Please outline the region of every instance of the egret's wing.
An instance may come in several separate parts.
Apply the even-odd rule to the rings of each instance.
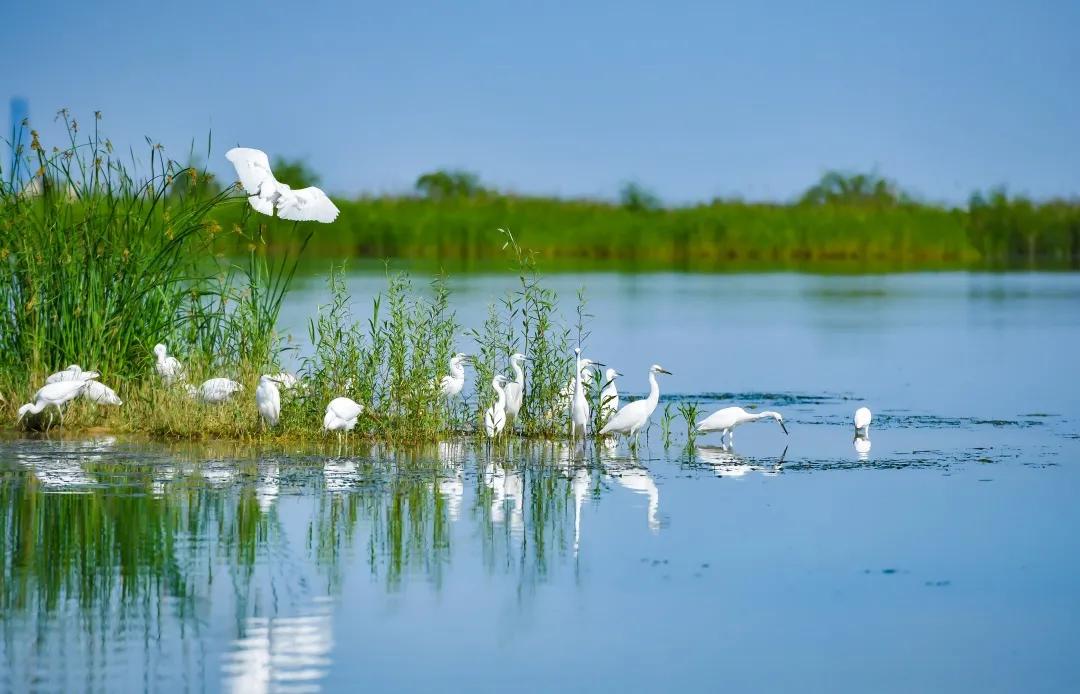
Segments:
[[[339,210],[322,190],[316,187],[309,187],[301,189],[293,190],[281,197],[278,204],[278,216],[283,219],[293,221],[318,221],[324,223],[333,222],[339,214]]]
[[[259,193],[263,183],[269,179],[275,184],[277,183],[273,176],[267,155],[259,149],[237,147],[229,150],[226,154],[226,158],[233,164],[242,186],[249,195],[255,195]]]

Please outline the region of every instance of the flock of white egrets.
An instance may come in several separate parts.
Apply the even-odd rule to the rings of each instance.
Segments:
[[[295,190],[274,178],[267,154],[254,148],[232,148],[225,155],[234,167],[251,206],[260,213],[292,221],[333,222],[340,212],[326,194],[316,186]],[[597,436],[622,435],[636,440],[641,431],[646,430],[661,398],[656,375],[671,373],[656,363],[648,369],[649,396],[620,407],[616,378],[622,374],[607,368],[599,404],[603,424]],[[52,407],[59,413],[62,424],[64,405],[80,396],[99,404],[122,405],[115,391],[97,381],[99,374],[74,365],[49,377],[30,403],[18,408],[19,421],[29,414],[36,415]],[[496,374],[491,383],[497,401],[483,413],[483,431],[491,439],[510,433],[522,408],[525,394],[524,354],[516,353],[508,360],[515,378]],[[243,390],[243,384],[227,378],[210,378],[197,387],[184,381],[185,369],[177,357],[169,355],[165,344],[154,346],[156,372],[166,385],[182,383],[190,397],[207,404],[221,404]],[[605,365],[582,357],[578,347],[574,355],[576,365],[573,377],[562,392],[569,420],[570,438],[587,438],[591,409],[587,392],[597,368]],[[720,409],[696,424],[695,430],[702,434],[717,432],[731,444],[735,428],[747,423],[772,418],[788,434],[782,415],[774,411],[751,413],[738,406]],[[255,393],[256,408],[267,427],[277,427],[281,413],[281,389],[290,390],[301,385],[294,375],[284,372],[274,375],[261,375]],[[322,424],[326,431],[352,431],[364,406],[344,396],[329,401]],[[463,352],[451,356],[448,373],[435,384],[446,399],[459,398],[465,386],[465,365],[473,359]],[[856,448],[862,453],[869,450],[870,409],[861,406],[855,413]]]

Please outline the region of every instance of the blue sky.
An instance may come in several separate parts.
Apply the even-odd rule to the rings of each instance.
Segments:
[[[103,111],[106,130],[116,143],[138,143],[147,135],[183,159],[190,142],[213,133],[217,171],[228,172],[222,154],[235,143],[307,160],[321,173],[326,189],[340,193],[406,191],[419,173],[439,167],[466,167],[497,187],[528,193],[611,197],[626,180],[638,180],[674,204],[731,194],[753,199],[790,199],[828,168],[878,170],[928,200],[964,201],[972,190],[1002,184],[1037,197],[1080,194],[1080,2],[960,2],[832,3],[531,2],[299,3],[277,6],[261,2],[25,2],[8,9],[0,97],[26,96],[35,125],[50,134],[53,112],[65,105],[88,121],[94,109]]]

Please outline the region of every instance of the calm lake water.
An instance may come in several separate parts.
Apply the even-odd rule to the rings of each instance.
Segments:
[[[721,447],[715,435],[689,442],[680,418],[666,447],[657,422],[637,453],[620,446],[514,442],[496,450],[459,440],[407,450],[364,445],[301,451],[257,451],[230,444],[201,446],[148,444],[112,438],[0,440],[0,691],[74,691],[564,690],[829,691],[1077,691],[1080,687],[1080,503],[1080,396],[1080,274],[928,274],[879,276],[554,275],[549,282],[567,298],[586,285],[593,318],[585,352],[623,371],[622,390],[641,394],[648,365],[657,361],[675,373],[661,382],[665,402],[699,401],[706,412],[734,403],[783,411],[791,436],[769,421],[740,428],[735,449]],[[470,275],[453,282],[459,318],[472,325],[514,278]],[[303,343],[304,323],[325,295],[321,281],[312,278],[292,296],[283,319]],[[875,410],[869,452],[855,450],[849,418],[862,403]],[[349,280],[361,319],[383,279],[360,273]]]

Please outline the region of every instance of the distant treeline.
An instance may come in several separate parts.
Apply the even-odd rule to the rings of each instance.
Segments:
[[[337,223],[314,236],[311,248],[316,254],[429,260],[463,267],[503,258],[498,228],[510,228],[522,244],[555,264],[714,270],[748,267],[826,267],[856,271],[862,268],[1017,267],[1080,268],[1080,201],[1036,202],[998,190],[972,196],[966,208],[952,208],[916,201],[880,175],[830,172],[792,203],[756,203],[723,199],[691,206],[665,207],[656,196],[638,184],[626,184],[617,202],[524,196],[504,193],[484,187],[473,173],[439,170],[419,177],[414,195],[335,200],[343,212]],[[278,162],[300,184],[315,180],[296,162]],[[286,236],[269,239],[274,244],[285,243]]]

